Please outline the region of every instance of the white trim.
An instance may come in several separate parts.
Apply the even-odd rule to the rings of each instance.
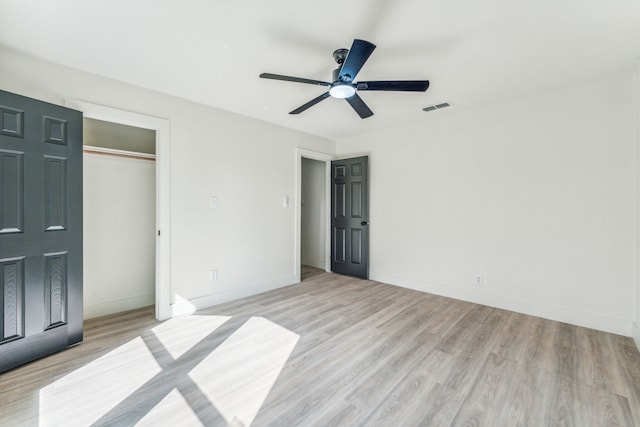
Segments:
[[[636,205],[636,214],[635,231],[636,235],[635,246],[636,259],[634,303],[634,315],[636,322],[633,323],[633,327],[632,336],[639,351],[640,349],[640,255],[640,57],[636,61],[634,85],[634,113],[635,117],[634,122],[635,160],[636,185],[635,189]]]
[[[84,306],[84,316],[85,320],[110,314],[112,314],[144,307],[154,304],[154,294],[143,294],[130,297],[94,304]]]
[[[216,305],[250,296],[254,296],[269,291],[298,283],[294,275],[288,275],[265,282],[261,281],[250,285],[239,287],[226,291],[194,298],[188,300],[182,299],[177,295],[178,300],[172,307],[174,316],[189,314],[202,309],[209,308]]]
[[[301,263],[302,265],[314,267],[320,269],[326,269],[326,264],[325,260],[317,259],[305,258],[301,258]]]
[[[330,252],[331,246],[330,242],[331,230],[330,222],[331,218],[330,212],[331,208],[331,186],[330,182],[331,178],[331,161],[336,158],[334,155],[301,148],[296,148],[295,158],[296,182],[295,221],[294,246],[295,250],[294,259],[294,269],[295,283],[300,282],[301,278],[300,263],[301,265],[301,206],[302,162],[302,158],[306,158],[315,160],[325,162],[325,204],[327,213],[325,216],[325,263],[324,268],[327,272],[331,271],[331,259]]]
[[[400,277],[379,272],[371,272],[370,273],[370,280],[378,281],[420,291],[484,305],[571,324],[631,337],[632,327],[632,322],[624,319],[605,316],[593,313],[585,312],[562,306],[554,306],[533,301],[476,291],[459,287],[449,286],[408,278]]]
[[[125,157],[154,160],[156,159],[156,155],[152,154],[122,150],[93,146],[87,145],[83,145],[83,152],[87,153],[96,154],[105,154],[118,156]]]
[[[342,160],[363,157],[371,158],[371,153],[369,152],[356,153],[358,152],[354,153],[342,154],[337,156],[332,160]]]
[[[170,142],[171,137],[169,120],[127,111],[80,100],[67,98],[64,106],[81,111],[85,117],[147,129],[154,130],[156,134],[156,189],[157,195],[156,220],[157,228],[162,234],[156,238],[156,290],[155,294],[156,318],[161,321],[172,317],[171,296],[171,273],[170,268],[171,264],[170,241],[171,236],[170,223]]]

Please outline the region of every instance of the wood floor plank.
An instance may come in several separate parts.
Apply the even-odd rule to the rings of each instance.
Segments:
[[[350,390],[349,394],[345,396],[345,400],[349,402],[354,406],[361,409],[363,414],[368,414],[377,407],[389,393],[389,387],[393,387],[404,378],[406,372],[413,370],[422,358],[422,353],[427,351],[438,338],[427,332],[422,332],[412,339],[413,345],[408,346],[404,349],[395,353],[350,385]]]
[[[330,353],[305,376],[307,384],[314,384],[306,389],[294,388],[286,388],[285,396],[279,396],[279,408],[274,411],[265,410],[257,420],[270,425],[289,425],[297,419],[306,419],[313,418],[312,412],[317,411],[319,405],[344,389],[353,385],[360,377],[386,363],[393,355],[403,351],[406,344],[421,345],[415,338],[423,331],[406,327],[416,322],[415,316],[404,316],[398,320],[395,330],[384,333],[380,330],[376,330],[376,337],[368,342],[363,346],[354,346],[354,342],[346,349],[336,351],[334,346],[330,349]],[[274,394],[278,400],[277,390]],[[289,408],[283,411],[284,406]],[[339,340],[336,344],[344,340]]]
[[[304,282],[219,305],[166,323],[155,321],[151,307],[85,321],[85,342],[67,350],[0,375],[0,426],[150,425],[267,426],[409,426],[427,425],[530,426],[640,426],[640,354],[630,338],[370,281],[332,274],[305,266],[300,272]]]
[[[417,425],[424,416],[424,410],[430,402],[430,398],[435,397],[441,386],[435,379],[442,368],[453,364],[453,358],[450,354],[440,350],[434,349],[423,356],[414,369],[408,371],[399,383],[390,391],[385,399],[368,415],[359,414],[361,419],[352,425],[369,426],[390,426],[399,421],[406,425]]]
[[[491,352],[486,358],[480,372],[452,422],[451,426],[488,425],[498,419],[506,402],[508,389],[504,385],[510,381],[515,373],[516,369],[516,362],[499,356]]]
[[[578,392],[578,377],[576,364],[577,356],[576,336],[574,328],[567,324],[558,324],[558,332],[555,337],[553,349],[555,358],[553,365],[554,371],[549,389],[551,397],[551,406],[546,419],[547,425],[585,425],[590,421],[586,419],[587,414],[579,407]]]
[[[547,385],[556,380],[548,369],[553,366],[553,339],[556,328],[553,328],[554,323],[543,319],[527,317],[514,313],[515,319],[513,326],[502,337],[499,355],[516,360],[516,369],[513,375],[514,380],[507,385],[507,397],[497,425],[509,426],[529,426],[544,425],[544,418],[546,409],[550,405]]]
[[[422,413],[420,425],[450,425],[453,421],[476,378],[481,372],[481,365],[476,360],[484,360],[484,354],[479,346],[471,344],[467,342],[460,346],[450,364],[444,367],[437,377],[437,385],[432,388],[436,393],[428,396],[429,401]]]
[[[361,411],[352,405],[347,404],[343,402],[336,402],[336,408],[331,407],[315,421],[310,423],[309,426],[322,427],[326,426],[343,427],[351,427],[356,425],[362,417]]]
[[[634,425],[633,417],[631,411],[628,400],[626,398],[608,391],[604,387],[584,385],[578,388],[577,405],[582,408],[586,415],[583,419],[594,425],[603,426],[625,426]]]
[[[623,381],[621,385],[625,391],[622,396],[627,398],[631,409],[634,422],[636,426],[640,426],[640,359],[637,357],[638,351],[631,338],[608,334],[609,341],[615,357],[610,363],[620,370]],[[614,386],[617,388],[618,384]]]

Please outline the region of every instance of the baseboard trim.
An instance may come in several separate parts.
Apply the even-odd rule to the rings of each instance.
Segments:
[[[195,311],[211,307],[220,304],[242,298],[255,295],[296,283],[296,275],[287,275],[264,282],[263,281],[246,285],[239,285],[232,290],[226,291],[186,300],[176,301],[172,306],[172,317],[180,315],[189,314]]]
[[[632,336],[632,322],[622,319],[604,316],[598,314],[585,312],[562,306],[557,306],[505,296],[487,293],[461,288],[445,286],[428,282],[391,275],[378,272],[370,272],[370,279],[381,282],[429,293],[516,312],[607,332],[627,336]],[[636,345],[640,340],[636,339]],[[640,338],[640,331],[637,336]]]
[[[86,305],[84,307],[84,319],[89,319],[117,313],[148,306],[155,304],[155,296],[152,292],[148,294],[145,294],[128,297],[96,304]]]
[[[640,326],[637,322],[633,322],[633,333],[632,337],[639,351],[640,351]]]
[[[305,258],[301,260],[301,264],[304,265],[313,267],[318,268],[324,270],[325,268],[325,262],[324,260],[314,259],[309,259]]]

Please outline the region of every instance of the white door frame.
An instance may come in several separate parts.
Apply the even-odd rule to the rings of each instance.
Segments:
[[[326,209],[325,222],[325,271],[331,272],[331,217],[330,213],[331,209],[331,161],[335,159],[334,155],[323,153],[301,148],[296,148],[296,191],[295,216],[296,220],[295,241],[295,279],[298,284],[301,280],[301,273],[300,269],[301,257],[301,212],[302,182],[302,158],[317,160],[325,163],[325,205]]]
[[[170,252],[170,147],[170,124],[169,120],[104,106],[89,102],[66,98],[64,106],[83,112],[83,117],[147,129],[155,131],[156,139],[156,228],[159,232],[156,236],[156,272],[155,295],[155,315],[158,320],[165,320],[172,317],[170,270],[171,261]]]

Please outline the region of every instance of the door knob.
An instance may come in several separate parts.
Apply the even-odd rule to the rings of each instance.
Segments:
[[[364,226],[368,225],[368,222],[367,221],[363,221],[360,223],[363,227]]]

